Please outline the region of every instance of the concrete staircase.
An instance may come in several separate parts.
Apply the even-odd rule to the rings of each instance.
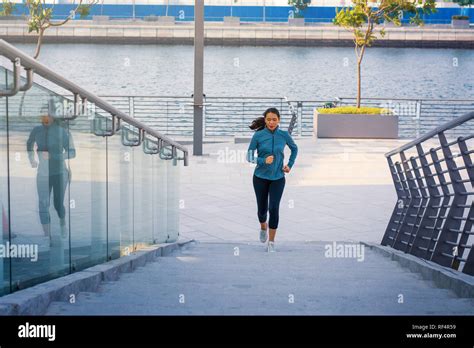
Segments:
[[[191,243],[166,257],[161,257],[131,273],[124,273],[118,281],[102,283],[98,291],[80,293],[73,304],[66,302],[52,302],[46,315],[361,315],[474,315],[474,298],[460,298],[451,290],[437,288],[432,282],[423,280],[420,275],[412,272],[369,248],[365,248],[363,262],[353,258],[331,258],[325,256],[326,246],[333,242],[282,242],[277,244],[277,253],[265,253],[264,244],[250,243],[207,243]]]

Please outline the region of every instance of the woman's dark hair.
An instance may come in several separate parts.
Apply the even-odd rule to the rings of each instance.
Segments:
[[[280,114],[277,108],[268,108],[263,114],[263,116],[261,117],[256,118],[249,127],[251,129],[255,131],[257,131],[261,130],[265,128],[265,118],[268,113],[273,113],[277,115],[278,119],[280,119]]]

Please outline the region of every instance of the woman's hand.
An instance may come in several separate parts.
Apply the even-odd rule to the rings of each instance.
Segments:
[[[283,171],[286,173],[289,173],[291,169],[288,165],[286,165],[283,167]]]
[[[272,164],[273,162],[274,156],[272,155],[268,156],[265,158],[265,163],[268,164]]]

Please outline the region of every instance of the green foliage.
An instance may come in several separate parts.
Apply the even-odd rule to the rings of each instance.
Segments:
[[[83,19],[87,17],[90,13],[90,7],[92,6],[81,4],[81,6],[80,4],[75,12],[80,14],[80,18]]]
[[[26,0],[26,5],[28,9],[30,14],[28,22],[28,33],[35,32],[39,33],[43,25],[49,21],[50,21],[53,13],[53,7],[46,8],[41,0]]]
[[[90,2],[83,5],[83,0],[79,0],[76,6],[65,19],[59,20],[53,20],[54,4],[47,5],[43,0],[24,0],[29,13],[28,20],[28,33],[34,32],[38,33],[38,40],[36,50],[34,56],[35,60],[39,55],[43,36],[46,30],[51,27],[58,27],[65,24],[74,17],[76,13],[80,13],[80,18],[86,17],[90,12],[90,8],[98,2],[98,0],[87,0]]]
[[[469,7],[473,5],[474,5],[474,0],[451,0],[454,2],[458,4],[459,6],[464,7],[466,6]]]
[[[352,32],[354,36],[354,42],[359,47],[366,46],[370,46],[377,38],[373,31],[374,25],[383,23],[393,23],[398,26],[402,24],[400,20],[402,14],[408,15],[411,23],[418,25],[423,25],[422,15],[436,12],[435,5],[435,0],[382,0],[374,2],[370,2],[367,0],[353,0],[353,7],[347,8],[336,9],[336,15],[333,21],[335,25],[343,27]],[[383,37],[386,33],[382,30],[379,34]],[[465,0],[469,2],[474,0]]]
[[[474,6],[474,0],[453,0],[453,2],[457,3],[461,8],[461,15],[468,18],[454,18],[454,16],[451,18],[456,19],[469,19],[468,10],[473,4]]]
[[[71,19],[75,13],[79,13],[81,18],[85,18],[90,12],[91,7],[98,2],[98,0],[94,0],[87,4],[83,4],[81,0],[79,2],[76,8],[65,20],[54,22],[53,19],[54,6],[48,6],[41,0],[26,0],[25,3],[27,7],[29,12],[28,27],[28,32],[38,32],[46,30],[49,26],[59,26],[64,24]]]
[[[295,12],[294,17],[296,18],[300,18],[304,17],[303,12],[311,3],[311,0],[288,0],[288,4],[293,6],[295,8]]]
[[[16,5],[8,0],[2,0],[2,3],[0,9],[0,16],[11,16],[15,10]]]
[[[357,107],[360,107],[361,93],[361,65],[364,55],[366,47],[370,47],[377,38],[377,32],[374,30],[376,25],[384,23],[393,23],[400,26],[402,15],[409,18],[410,23],[418,25],[423,25],[422,15],[428,14],[436,12],[436,4],[435,0],[377,0],[373,1],[365,0],[352,0],[352,7],[347,7],[339,9],[336,8],[336,14],[333,20],[333,24],[344,28],[352,33],[357,59]],[[382,37],[386,34],[383,28],[378,30],[378,34]]]

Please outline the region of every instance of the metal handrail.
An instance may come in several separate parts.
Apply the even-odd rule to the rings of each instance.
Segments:
[[[12,59],[13,67],[13,84],[12,88],[8,91],[8,86],[6,86],[7,90],[0,90],[0,95],[7,96],[12,96],[18,93],[20,90],[20,61],[19,59],[14,59],[13,61]]]
[[[397,200],[383,237],[381,244],[431,261],[474,276],[474,250],[472,242],[469,242],[474,220],[474,206],[468,199],[474,192],[472,188],[474,184],[474,167],[470,154],[474,152],[467,140],[474,138],[473,129],[466,130],[466,134],[449,141],[445,132],[460,126],[474,118],[474,112],[470,112],[433,129],[422,136],[385,154],[397,195]],[[440,146],[432,147],[427,152],[423,142],[436,139]],[[418,155],[409,158],[405,151],[414,147]],[[468,257],[463,257],[468,250]]]
[[[384,157],[389,157],[408,149],[416,145],[429,139],[442,132],[453,128],[469,120],[474,118],[474,111],[466,114],[444,124],[434,129],[412,141],[386,153]]]
[[[88,102],[94,103],[100,108],[114,116],[144,131],[157,139],[161,139],[170,145],[181,150],[184,154],[184,165],[188,166],[188,150],[182,145],[157,131],[156,131],[119,110],[94,94],[82,88],[51,70],[47,67],[18,49],[1,39],[0,40],[0,54],[14,62],[19,58],[22,66],[27,70],[32,70],[37,74],[74,94],[78,94],[82,98],[86,98]]]

